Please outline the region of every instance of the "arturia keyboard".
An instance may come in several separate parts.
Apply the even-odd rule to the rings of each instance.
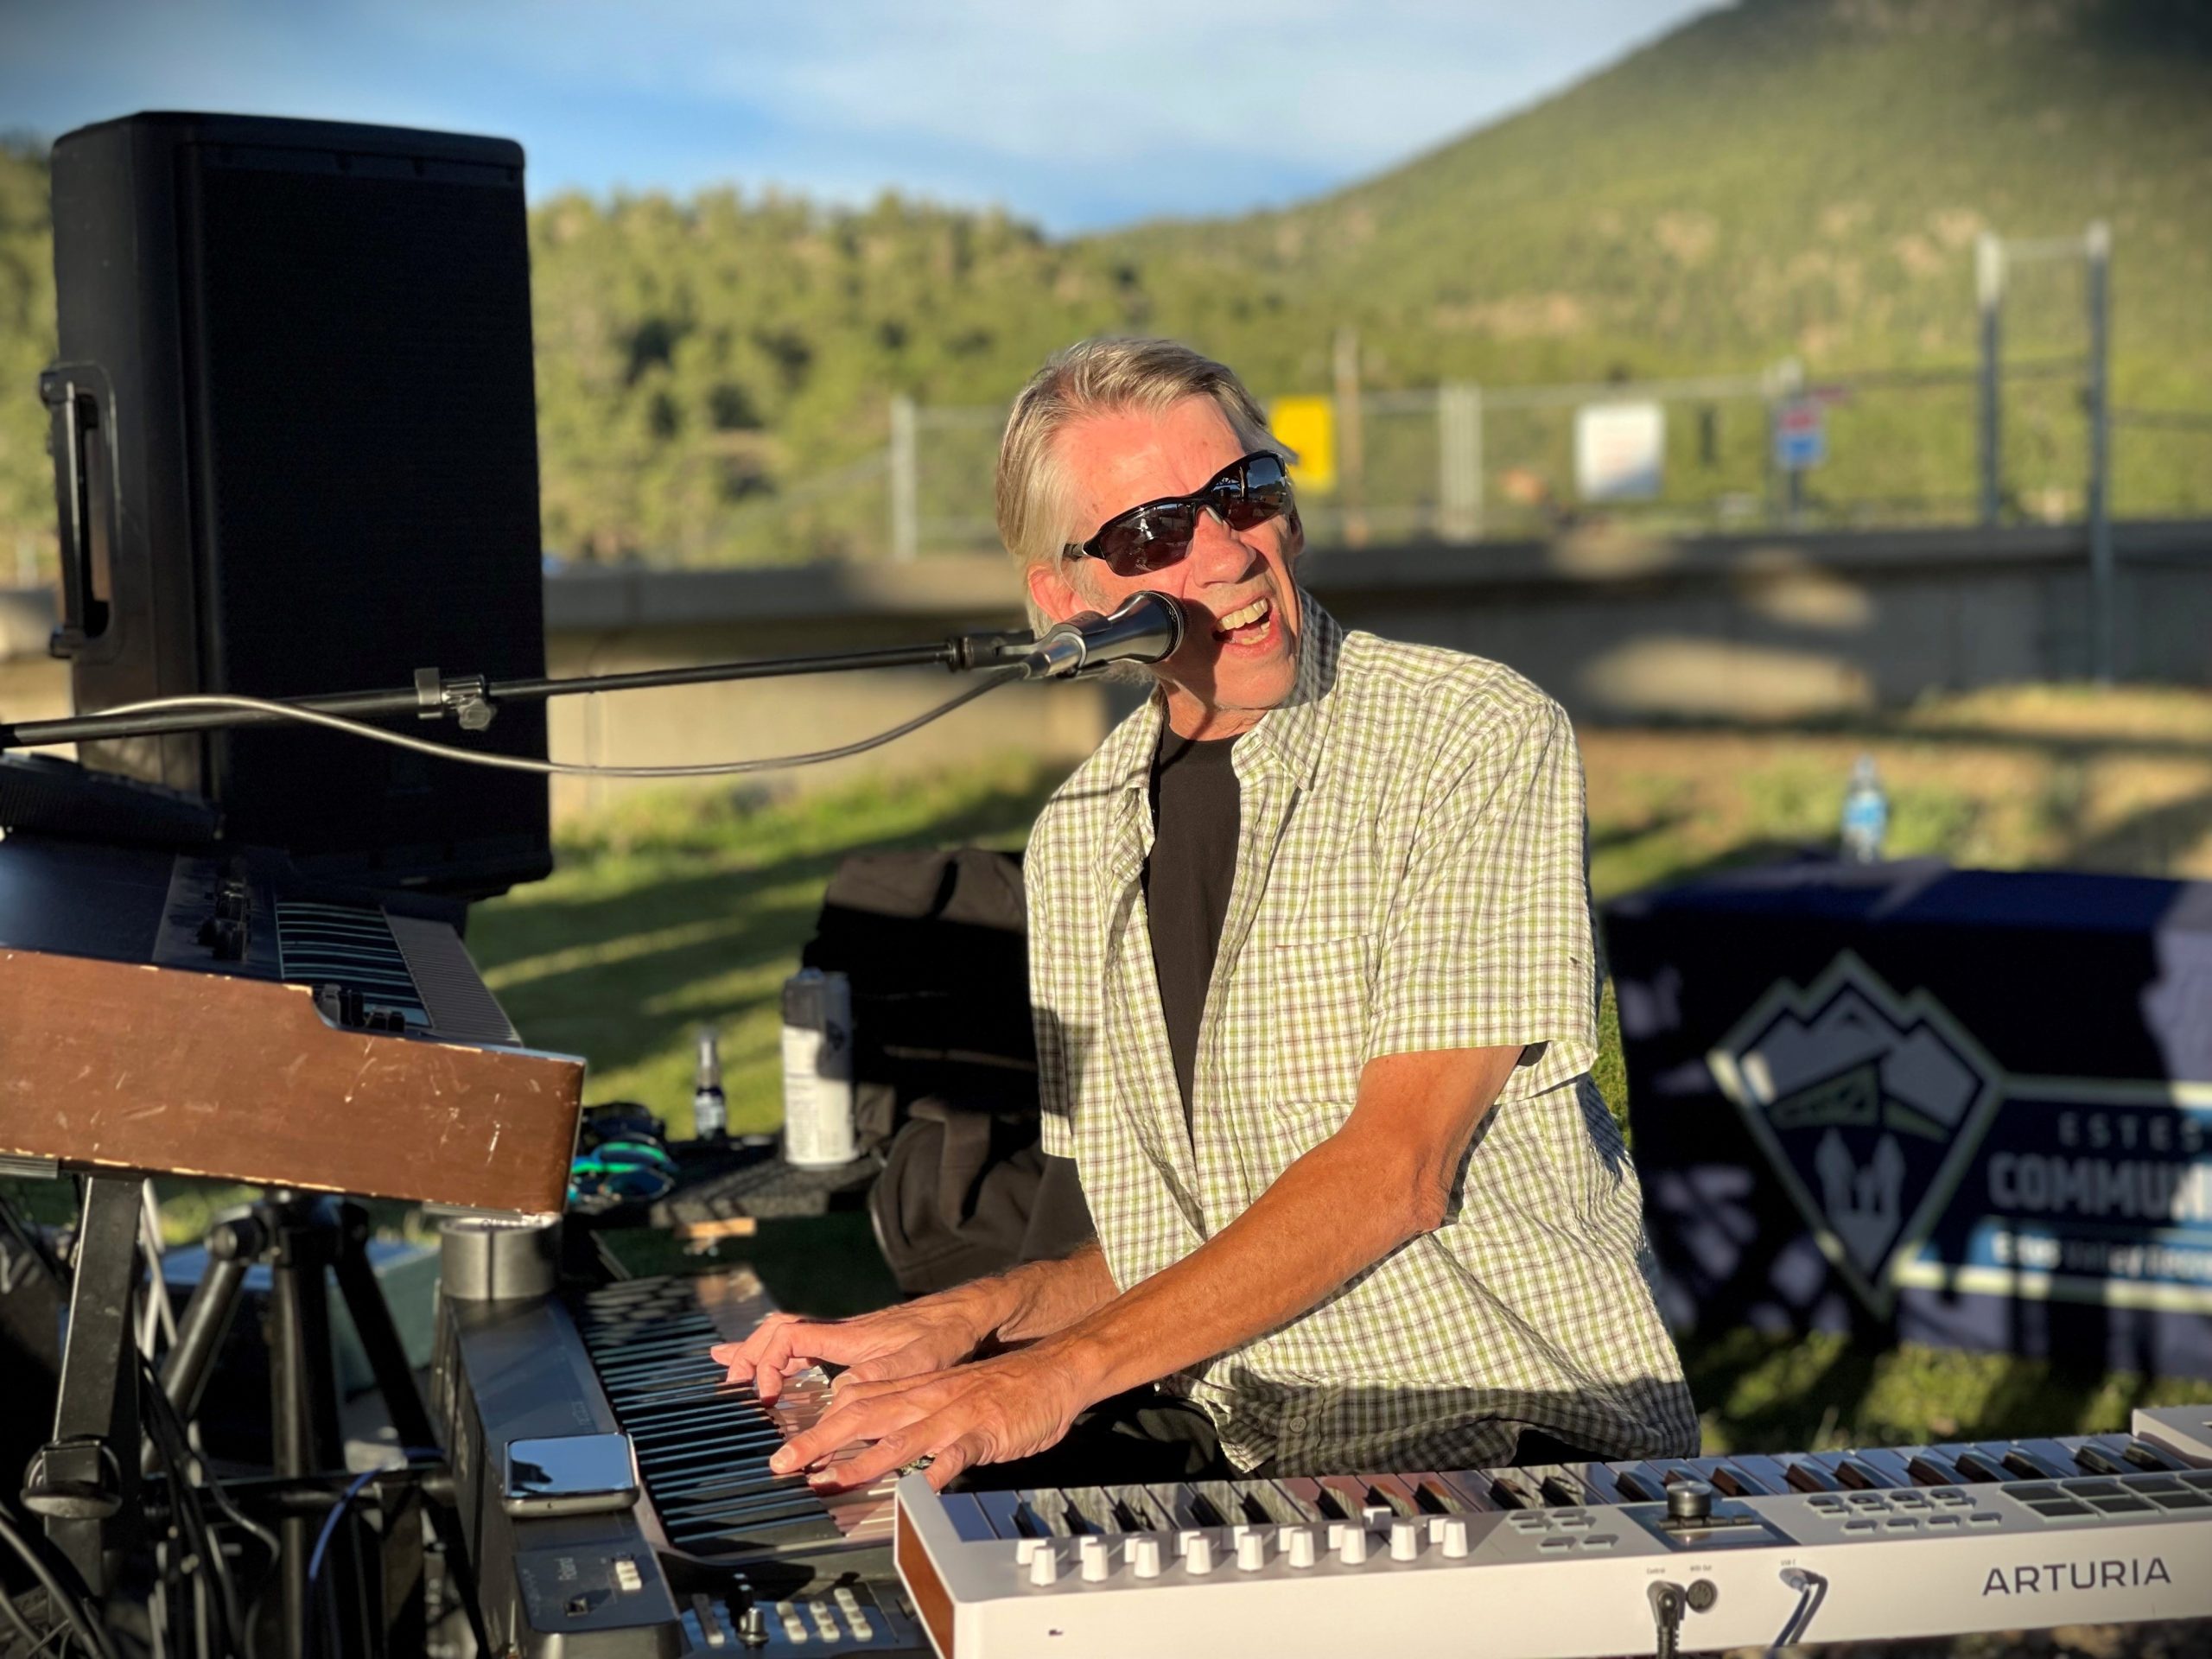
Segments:
[[[927,1649],[891,1567],[893,1483],[825,1498],[798,1478],[770,1475],[768,1454],[820,1417],[828,1387],[819,1373],[802,1373],[771,1409],[749,1388],[727,1384],[708,1347],[748,1333],[774,1307],[748,1268],[696,1276],[619,1281],[596,1289],[472,1303],[442,1297],[434,1385],[436,1419],[453,1467],[486,1626],[496,1652],[568,1659],[671,1659],[685,1653],[925,1655]],[[547,1443],[578,1449],[606,1444],[627,1477],[555,1503],[507,1484],[520,1446],[535,1464]]]
[[[198,1174],[257,1185],[339,1191],[496,1210],[557,1211],[563,1204],[581,1101],[582,1062],[526,1049],[470,961],[447,907],[429,900],[310,884],[279,855],[244,849],[200,854],[105,846],[16,833],[0,840],[0,1158],[87,1169]]]
[[[2132,1433],[1779,1455],[944,1496],[910,1474],[899,1485],[896,1564],[941,1659],[1094,1659],[1241,1652],[1332,1659],[1385,1643],[1397,1659],[1561,1659],[2099,1624],[2212,1618],[2212,1407],[2137,1411]]]

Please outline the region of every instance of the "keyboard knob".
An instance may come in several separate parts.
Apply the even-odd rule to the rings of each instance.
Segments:
[[[1031,1555],[1028,1563],[1030,1584],[1039,1586],[1049,1586],[1055,1582],[1058,1574],[1058,1560],[1057,1553],[1050,1544],[1042,1541],[1024,1541],[1038,1542],[1040,1546]]]
[[[1104,1544],[1096,1535],[1083,1536],[1077,1548],[1082,1577],[1086,1582],[1103,1582],[1109,1576],[1110,1567]]]
[[[1237,1570],[1246,1572],[1258,1571],[1265,1565],[1266,1541],[1264,1534],[1256,1529],[1248,1529],[1236,1541]]]
[[[1317,1556],[1315,1535],[1310,1529],[1300,1527],[1286,1529],[1287,1542],[1286,1554],[1289,1565],[1294,1568],[1309,1568],[1315,1565]]]
[[[1129,1558],[1134,1575],[1140,1579],[1153,1579],[1159,1576],[1161,1569],[1161,1547],[1159,1538],[1147,1536],[1133,1540],[1128,1548]]]
[[[1185,1564],[1188,1572],[1197,1577],[1211,1573],[1215,1565],[1213,1546],[1210,1539],[1201,1535],[1190,1540],[1184,1553]]]
[[[1469,1525],[1464,1518],[1455,1516],[1443,1517],[1440,1530],[1441,1554],[1448,1559],[1465,1559],[1469,1554]]]
[[[1714,1489],[1704,1481],[1685,1479],[1667,1487],[1667,1508],[1669,1520],[1677,1522],[1695,1522],[1710,1519]]]
[[[1417,1522],[1402,1518],[1393,1522],[1390,1529],[1389,1553],[1393,1560],[1405,1561],[1414,1560],[1418,1553]]]
[[[1366,1560],[1368,1554],[1369,1534],[1363,1526],[1348,1523],[1343,1531],[1338,1549],[1340,1560],[1346,1565],[1355,1566],[1363,1564]]]

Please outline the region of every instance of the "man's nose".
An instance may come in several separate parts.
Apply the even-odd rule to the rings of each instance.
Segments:
[[[1253,549],[1236,537],[1217,509],[1210,504],[1199,515],[1189,560],[1192,582],[1234,582],[1247,574],[1259,557]]]

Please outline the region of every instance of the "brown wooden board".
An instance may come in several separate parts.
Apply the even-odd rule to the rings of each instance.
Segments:
[[[60,1160],[70,1164],[524,1211],[562,1209],[581,1109],[584,1062],[567,1056],[342,1029],[324,1020],[307,988],[231,976],[0,948],[0,1154]]]

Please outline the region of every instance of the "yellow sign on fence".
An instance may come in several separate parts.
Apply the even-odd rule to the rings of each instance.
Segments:
[[[1300,488],[1323,494],[1332,490],[1337,481],[1334,399],[1322,396],[1300,396],[1274,399],[1267,408],[1272,433],[1299,456],[1292,469],[1292,478]]]

